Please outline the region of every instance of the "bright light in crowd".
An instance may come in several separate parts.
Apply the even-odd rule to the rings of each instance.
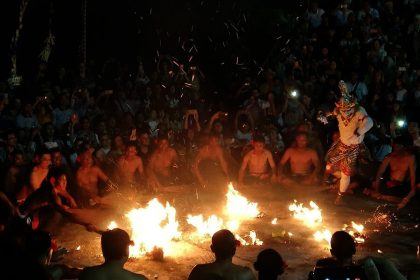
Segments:
[[[405,125],[405,121],[403,120],[398,120],[397,123],[398,127],[404,127]]]

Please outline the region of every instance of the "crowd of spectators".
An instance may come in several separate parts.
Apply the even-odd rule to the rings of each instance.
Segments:
[[[24,82],[24,87],[15,87],[4,80],[0,85],[0,171],[2,200],[22,215],[33,214],[46,204],[54,204],[60,212],[71,216],[71,209],[101,204],[103,194],[116,188],[131,190],[149,189],[155,192],[166,185],[198,183],[203,186],[210,184],[200,170],[201,161],[208,159],[218,162],[223,175],[242,184],[248,184],[244,171],[248,168],[251,179],[264,182],[268,179],[281,186],[305,184],[312,185],[331,178],[325,175],[324,153],[337,138],[337,127],[334,121],[325,126],[317,122],[317,112],[331,112],[339,96],[337,83],[344,79],[349,90],[374,120],[375,124],[364,139],[371,155],[368,166],[359,172],[355,185],[366,188],[364,194],[398,203],[401,208],[412,202],[402,200],[417,184],[415,165],[419,160],[420,138],[418,125],[420,108],[420,15],[415,12],[419,7],[418,1],[358,1],[344,0],[333,7],[320,5],[313,0],[297,25],[289,43],[269,58],[263,70],[256,73],[239,74],[231,82],[231,91],[222,96],[213,91],[200,69],[200,65],[185,67],[169,55],[161,55],[155,69],[146,71],[140,58],[134,66],[111,59],[100,65],[93,61],[79,65],[77,72],[67,68],[49,69],[44,62],[39,65],[36,76]],[[381,193],[379,183],[388,165],[391,170],[388,188],[407,182],[410,186],[406,192]],[[269,162],[271,172],[255,165],[256,157]],[[402,158],[407,166],[394,172]],[[5,217],[1,229],[10,221]]]

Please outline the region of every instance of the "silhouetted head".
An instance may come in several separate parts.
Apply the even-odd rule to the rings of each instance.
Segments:
[[[235,255],[237,242],[233,234],[228,230],[225,229],[217,231],[212,237],[212,240],[211,249],[215,254],[217,260],[229,259],[233,257]]]
[[[127,261],[129,254],[129,246],[133,244],[127,232],[118,228],[106,231],[102,234],[101,241],[101,245],[103,254],[105,261],[120,260]]]
[[[333,234],[333,235],[331,239],[331,248],[330,250],[331,254],[339,260],[343,260],[351,258],[356,252],[356,247],[355,242],[352,236],[346,232],[344,231],[338,231]]]
[[[284,268],[285,270],[286,265],[281,256],[278,252],[273,249],[265,249],[258,254],[257,259],[254,265],[255,270],[259,272],[259,280],[277,279],[278,276],[284,273]]]

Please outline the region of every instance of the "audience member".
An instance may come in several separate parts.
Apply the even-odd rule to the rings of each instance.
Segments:
[[[129,246],[133,244],[128,234],[123,230],[117,228],[115,229],[106,231],[102,234],[101,239],[102,254],[105,260],[103,264],[96,266],[84,268],[79,277],[80,280],[112,279],[131,280],[143,280],[147,279],[144,275],[133,273],[123,268],[128,259],[129,255]]]
[[[258,274],[258,280],[277,280],[279,276],[283,274],[285,269],[287,266],[280,254],[276,250],[272,249],[265,249],[258,254],[256,262],[254,263],[254,267]]]
[[[255,278],[252,272],[249,268],[237,265],[232,263],[232,259],[236,252],[237,241],[232,233],[227,230],[220,230],[213,235],[212,238],[211,250],[215,255],[215,262],[204,264],[199,264],[194,267],[187,280],[219,279],[218,278],[229,280],[240,279],[240,280],[255,279]]]

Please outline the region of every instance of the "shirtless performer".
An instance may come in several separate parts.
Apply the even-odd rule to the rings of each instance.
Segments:
[[[169,139],[165,136],[159,136],[158,141],[157,149],[153,153],[150,158],[149,165],[147,169],[148,181],[151,187],[155,190],[160,188],[171,180],[171,168],[177,163],[178,159],[177,153],[173,148],[169,147]]]
[[[125,153],[118,161],[119,172],[123,180],[123,185],[128,184],[134,187],[136,180],[136,171],[142,178],[144,174],[142,160],[137,154],[137,148],[135,142],[130,142],[127,146]]]
[[[51,156],[49,152],[45,151],[36,156],[36,160],[38,164],[33,168],[30,177],[30,192],[36,191],[40,187],[42,183],[47,177],[51,163]]]
[[[350,178],[356,171],[359,158],[370,158],[370,154],[363,142],[365,133],[371,129],[373,125],[373,121],[368,115],[363,107],[359,106],[355,97],[350,94],[344,81],[340,81],[338,86],[342,95],[333,112],[327,113],[326,116],[318,116],[319,120],[325,123],[329,123],[325,117],[332,116],[336,117],[340,134],[339,140],[332,144],[326,155],[328,167],[334,172],[340,170],[340,183],[338,192],[335,200],[335,204],[341,204],[343,195],[345,194],[350,184]]]
[[[32,215],[34,216],[33,225],[36,228],[39,221],[39,209],[46,207],[52,207],[52,209],[57,211],[73,222],[85,226],[89,231],[94,227],[89,223],[78,218],[78,216],[74,215],[74,211],[77,211],[78,206],[74,198],[67,192],[67,174],[63,171],[57,171],[47,180],[43,181],[42,186],[39,188],[28,197],[25,202],[19,209],[21,214],[25,216]],[[46,219],[51,221],[51,208],[42,215],[47,215]]]
[[[40,208],[50,205],[54,205],[60,210],[64,212],[71,208],[77,208],[76,202],[72,196],[67,192],[67,176],[64,172],[53,175],[50,180],[50,182],[45,181],[40,188],[31,194],[25,202],[20,208],[21,212],[25,216],[34,211]]]
[[[416,176],[415,157],[405,146],[406,144],[404,138],[400,136],[394,140],[393,147],[393,152],[386,156],[378,169],[375,182],[373,183],[374,191],[372,192],[366,189],[364,193],[370,195],[375,198],[385,200],[391,202],[398,203],[398,209],[405,207],[410,200],[416,193]],[[388,181],[381,181],[382,177],[389,165],[390,171],[390,176]]]
[[[199,151],[197,155],[194,163],[192,167],[192,171],[197,178],[201,186],[204,188],[206,187],[205,179],[203,177],[200,170],[200,163],[205,160],[210,160],[218,163],[222,169],[223,172],[226,177],[229,177],[228,173],[228,169],[226,161],[224,157],[223,150],[219,143],[219,136],[215,134],[209,135],[208,144],[203,146]]]
[[[81,165],[76,173],[76,182],[78,186],[79,202],[82,206],[93,206],[101,203],[101,197],[99,196],[98,181],[101,180],[106,183],[108,188],[115,188],[115,186],[99,167],[94,165],[92,157],[92,149],[90,149],[81,154]]]
[[[35,160],[38,164],[31,170],[29,181],[29,185],[24,186],[20,192],[18,193],[16,197],[18,204],[22,204],[29,195],[41,187],[42,181],[46,180],[49,170],[51,163],[51,157],[50,153],[46,150],[40,150],[35,156]]]
[[[256,135],[252,141],[253,149],[247,153],[243,159],[242,164],[239,171],[238,184],[240,186],[244,186],[245,172],[248,167],[248,174],[247,179],[250,179],[251,182],[262,182],[266,180],[271,177],[271,181],[275,182],[277,177],[277,173],[276,166],[270,151],[264,148],[264,139],[262,136]],[[267,161],[271,169],[271,173],[267,167]]]
[[[280,161],[279,166],[279,183],[288,186],[292,186],[300,184],[309,185],[317,184],[319,180],[319,174],[321,167],[319,158],[317,153],[315,150],[308,147],[308,138],[306,133],[298,133],[295,138],[295,145],[287,149]],[[290,164],[290,174],[285,174],[285,166],[288,161]]]

